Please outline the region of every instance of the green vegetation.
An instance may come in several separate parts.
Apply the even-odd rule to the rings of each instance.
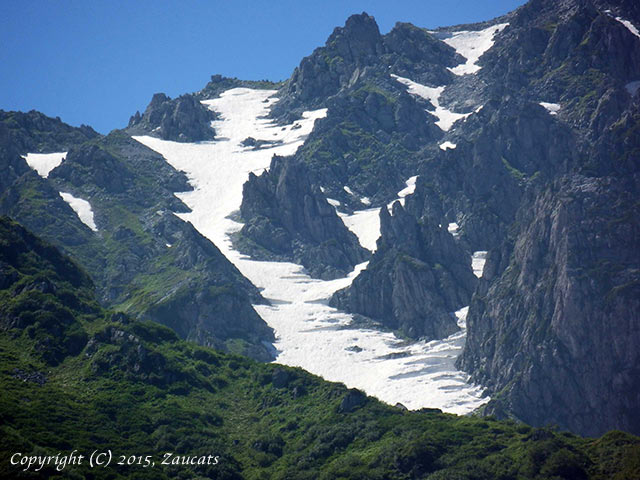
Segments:
[[[169,166],[161,156],[138,143],[120,131],[115,131],[107,136],[89,140],[70,151],[65,162],[53,172],[47,180],[30,171],[18,178],[0,199],[0,210],[21,222],[77,259],[93,278],[101,304],[120,310],[138,319],[153,319],[171,326],[184,338],[194,338],[223,349],[228,339],[237,353],[251,351],[249,347],[237,350],[237,344],[252,344],[257,358],[269,357],[259,340],[271,340],[270,330],[251,308],[251,298],[260,298],[257,290],[243,278],[209,241],[205,240],[192,226],[177,219],[173,213],[188,210],[174,195],[173,191],[187,191],[189,187],[186,177]],[[91,203],[99,231],[92,233],[61,198],[58,191],[66,191]],[[243,326],[233,329],[217,328],[241,315],[245,320],[252,315],[252,322],[235,322]],[[201,319],[202,328],[195,323]]]
[[[4,266],[0,294],[0,380],[3,393],[0,399],[0,456],[3,474],[12,478],[141,478],[408,479],[520,479],[639,478],[640,438],[615,431],[595,440],[490,418],[460,417],[427,409],[417,412],[404,411],[368,398],[354,408],[344,408],[343,400],[351,394],[343,385],[328,383],[299,369],[259,363],[181,341],[172,330],[151,322],[132,322],[127,316],[103,311],[92,297],[92,281],[72,262],[10,220],[0,218],[0,260]],[[116,463],[121,455],[152,456],[155,467],[112,465],[105,469],[90,468],[87,463],[68,466],[59,473],[53,464],[34,474],[10,465],[11,454],[50,455],[74,451],[87,456],[96,449],[111,449]],[[160,465],[164,452],[195,456],[220,456],[218,465]],[[55,329],[49,341],[41,341]]]
[[[402,137],[394,131],[388,138],[380,138],[359,125],[357,119],[348,117],[334,125],[320,135],[313,135],[299,150],[297,155],[300,160],[310,166],[311,170],[318,173],[328,183],[336,183],[339,191],[345,183],[354,186],[361,192],[371,195],[382,192],[392,195],[415,168],[416,160],[415,155],[402,145]]]
[[[525,173],[524,173],[511,165],[508,161],[508,160],[503,157],[501,159],[503,164],[509,173],[513,178],[519,182],[522,182],[526,177]]]

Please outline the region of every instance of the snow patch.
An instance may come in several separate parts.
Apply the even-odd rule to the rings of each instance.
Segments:
[[[67,152],[57,152],[55,153],[42,154],[38,153],[27,153],[27,155],[23,157],[29,166],[37,172],[41,177],[46,178],[53,169],[60,165],[62,161],[66,158]]]
[[[335,199],[329,198],[327,198],[327,202],[331,205],[335,207],[339,207],[341,204],[341,202]]]
[[[466,321],[469,308],[469,306],[466,306],[455,312],[454,313],[457,319],[457,325],[461,328],[466,328]]]
[[[486,251],[477,251],[472,254],[472,265],[473,273],[477,276],[475,277],[481,278],[483,274],[484,267],[486,262],[486,256],[488,252]]]
[[[636,94],[640,88],[640,80],[636,80],[638,81],[633,81],[625,85],[625,87],[628,92],[632,97],[636,95]]]
[[[347,328],[353,320],[352,316],[329,307],[327,303],[334,292],[349,285],[367,263],[360,264],[347,277],[330,281],[310,278],[299,265],[286,262],[264,262],[251,260],[233,249],[228,235],[243,227],[229,216],[239,208],[242,198],[242,187],[251,171],[268,168],[272,155],[292,155],[311,131],[315,120],[326,115],[326,109],[305,113],[300,128],[283,130],[266,117],[271,102],[265,102],[275,91],[238,88],[223,92],[219,98],[202,102],[220,115],[212,124],[219,136],[217,141],[193,143],[172,142],[147,136],[134,138],[159,153],[175,168],[185,172],[195,190],[177,194],[192,210],[178,215],[183,219],[191,222],[198,231],[211,240],[232,263],[262,291],[263,296],[271,301],[271,305],[255,305],[255,309],[276,332],[277,363],[303,368],[328,380],[343,382],[349,387],[359,388],[390,404],[400,402],[411,409],[432,407],[459,414],[468,413],[486,402],[480,387],[469,384],[469,376],[455,369],[455,359],[461,352],[465,339],[465,332],[461,331],[442,341],[405,343],[392,334],[364,328]],[[375,208],[341,216],[346,225],[356,233],[364,246],[372,247],[379,234],[379,209]],[[238,144],[247,137],[268,138],[269,134],[283,142],[258,150],[243,150]],[[354,345],[361,349],[357,354],[353,350]]]
[[[348,186],[344,186],[343,188],[345,192],[349,194],[350,195],[354,195],[354,193]]]
[[[615,21],[616,20],[626,27],[632,34],[639,38],[640,38],[640,33],[638,29],[628,20],[626,20],[621,17],[615,17]]]
[[[418,96],[427,100],[435,107],[435,110],[426,110],[438,118],[435,123],[442,131],[449,131],[455,122],[461,119],[468,117],[472,112],[462,114],[453,112],[443,107],[439,103],[439,99],[446,86],[434,87],[429,87],[415,82],[409,79],[392,74],[391,76],[400,83],[406,85],[410,94]]]
[[[459,231],[458,233],[459,227],[459,226],[457,223],[453,222],[448,224],[448,232],[454,236],[454,237],[458,237],[459,235]]]
[[[377,246],[377,240],[380,236],[380,227],[379,208],[368,209],[357,211],[349,215],[339,212],[337,213],[342,219],[345,226],[357,236],[361,245],[372,252],[376,250]]]
[[[403,198],[409,195],[414,193],[418,176],[417,175],[409,178],[405,183],[406,187],[397,193],[398,197]]]
[[[493,46],[495,34],[501,31],[510,24],[505,23],[495,25],[479,31],[437,32],[435,32],[435,36],[455,49],[457,53],[466,58],[466,62],[453,68],[447,68],[456,75],[474,74],[482,68],[476,64],[481,56]]]
[[[58,192],[62,198],[74,211],[82,222],[93,231],[98,231],[97,227],[94,221],[94,215],[90,203],[83,199],[75,197],[72,194],[64,192]]]
[[[555,103],[542,102],[538,103],[548,111],[550,115],[557,115],[557,113],[560,109],[562,105]]]
[[[457,145],[449,141],[445,141],[445,142],[439,145],[439,148],[444,151],[445,151],[448,149],[455,149]]]
[[[403,207],[405,204],[405,197],[414,193],[415,189],[416,181],[418,176],[411,176],[405,183],[405,187],[397,193],[397,198],[387,204],[388,213],[392,213],[392,205],[398,200]]]
[[[369,197],[362,197],[360,200],[363,204],[368,206],[371,205],[371,201]]]

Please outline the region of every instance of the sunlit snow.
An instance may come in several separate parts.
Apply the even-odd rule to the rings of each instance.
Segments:
[[[448,149],[455,149],[457,145],[449,141],[446,141],[439,145],[439,148],[445,151]]]
[[[54,153],[49,153],[45,154],[35,153],[27,153],[27,155],[23,157],[29,166],[37,172],[41,177],[46,178],[53,169],[60,165],[62,161],[66,158],[67,152],[58,152]]]
[[[372,252],[376,250],[376,242],[380,235],[380,229],[379,208],[368,209],[357,211],[350,215],[339,212],[338,213],[346,227],[354,233],[358,238],[361,245]]]
[[[634,35],[639,38],[640,38],[640,33],[637,27],[632,24],[629,20],[626,20],[620,17],[615,17],[616,20],[622,24]]]
[[[274,91],[237,88],[224,92],[219,98],[203,102],[221,116],[213,122],[219,141],[183,144],[146,136],[133,138],[163,155],[172,166],[185,172],[195,190],[178,195],[193,211],[179,216],[190,222],[204,235],[215,243],[230,261],[262,291],[263,296],[271,301],[271,306],[255,305],[256,310],[276,332],[277,362],[301,367],[330,381],[340,381],[351,387],[359,388],[391,404],[399,402],[410,408],[433,407],[460,414],[467,413],[489,400],[481,397],[481,388],[467,383],[469,376],[455,369],[454,363],[464,344],[465,334],[463,330],[443,341],[404,343],[391,334],[363,328],[348,328],[353,317],[326,305],[335,290],[348,286],[367,263],[359,265],[348,277],[330,281],[311,279],[298,264],[254,261],[232,249],[229,234],[238,231],[242,225],[228,217],[239,208],[242,198],[242,186],[250,172],[260,172],[269,166],[272,155],[291,155],[300,146],[313,127],[314,121],[325,116],[326,110],[305,113],[297,129],[289,125],[283,128],[264,118],[274,101]],[[378,208],[357,212],[351,216],[341,215],[346,225],[356,233],[364,247],[373,248],[379,231]],[[283,140],[280,144],[257,150],[244,150],[239,143],[249,136],[259,139]]]
[[[461,31],[449,33],[447,32],[435,32],[434,35],[455,49],[457,53],[466,58],[466,62],[448,70],[457,75],[473,74],[482,68],[476,63],[482,55],[493,46],[495,34],[503,30],[509,23],[505,23],[495,25],[479,31]]]
[[[435,107],[435,110],[426,110],[438,118],[435,123],[442,131],[449,131],[455,122],[468,116],[473,112],[462,114],[453,112],[441,106],[439,102],[440,97],[446,86],[433,87],[429,87],[415,82],[409,79],[392,74],[391,76],[399,82],[407,86],[410,94],[418,96],[427,100]]]
[[[454,236],[455,237],[459,236],[459,234],[458,229],[459,231],[459,226],[457,223],[453,222],[448,224],[448,232]]]
[[[478,278],[482,277],[486,260],[487,251],[475,251],[472,256],[472,266],[473,272]]]
[[[90,203],[83,199],[75,197],[72,194],[64,192],[58,192],[63,199],[74,211],[82,222],[94,231],[98,231],[97,227],[94,221],[94,215]]]
[[[554,103],[540,102],[538,103],[548,111],[550,115],[557,115],[557,113],[560,109],[561,108],[560,104]]]

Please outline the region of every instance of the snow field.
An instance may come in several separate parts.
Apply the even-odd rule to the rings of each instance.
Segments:
[[[58,152],[54,153],[49,153],[45,154],[35,153],[27,153],[27,155],[23,157],[29,166],[37,172],[41,177],[46,178],[53,169],[60,165],[62,161],[66,158],[67,152]]]
[[[273,154],[292,155],[313,128],[314,121],[326,115],[326,109],[305,113],[303,119],[296,122],[300,127],[276,125],[265,117],[274,101],[275,91],[238,88],[224,92],[219,98],[202,102],[220,114],[220,119],[212,122],[218,136],[216,141],[196,143],[178,143],[145,136],[133,138],[163,155],[173,167],[185,172],[195,190],[177,194],[193,211],[178,216],[189,222],[216,245],[229,260],[260,289],[272,305],[256,305],[255,309],[276,332],[277,363],[301,367],[328,380],[343,382],[349,387],[356,387],[390,404],[401,403],[411,409],[432,407],[459,414],[467,413],[489,400],[481,397],[482,388],[468,384],[468,375],[456,370],[454,363],[464,344],[465,334],[463,330],[442,341],[405,343],[391,334],[367,328],[350,328],[352,316],[327,306],[333,292],[349,285],[367,263],[359,264],[348,277],[329,281],[310,278],[301,266],[292,263],[254,261],[232,249],[229,234],[238,231],[242,225],[228,217],[239,208],[242,198],[242,187],[250,172],[258,174],[268,167]],[[375,208],[340,216],[366,248],[374,249],[379,232],[379,209]],[[258,150],[244,149],[239,143],[249,136],[259,139],[281,140],[281,143]],[[413,191],[407,181],[407,193]]]
[[[484,267],[486,262],[486,256],[488,252],[486,251],[475,251],[472,256],[472,265],[473,273],[477,276],[475,277],[481,278],[483,274]]]
[[[436,37],[441,39],[445,43],[454,48],[456,52],[465,58],[466,62],[448,70],[457,75],[473,74],[482,68],[476,64],[482,55],[493,46],[495,34],[503,30],[509,23],[504,23],[495,25],[479,31],[461,31],[449,33],[435,33]]]

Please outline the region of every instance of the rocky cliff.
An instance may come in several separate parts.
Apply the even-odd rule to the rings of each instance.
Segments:
[[[169,97],[162,93],[156,93],[143,114],[139,112],[132,116],[126,131],[131,135],[147,135],[156,136],[163,139],[184,142],[190,142],[206,140],[213,140],[215,132],[211,125],[211,121],[215,119],[215,114],[205,106],[193,95],[186,94],[174,99]]]
[[[603,3],[564,1],[560,2],[530,2],[513,16],[511,27],[486,57],[486,75],[496,79],[490,91],[527,97],[556,100],[559,110],[552,114],[571,140],[541,159],[541,175],[521,190],[516,216],[496,248],[490,252],[485,272],[469,308],[467,345],[458,365],[488,387],[494,397],[485,412],[516,417],[533,424],[553,423],[586,435],[596,435],[613,427],[638,432],[640,427],[632,412],[640,402],[636,354],[632,345],[638,341],[638,234],[637,213],[639,157],[638,152],[638,98],[632,82],[640,76],[640,40],[620,19],[629,19],[638,24],[637,10]],[[554,130],[544,136],[531,129],[533,142],[546,146],[558,141]]]
[[[572,176],[561,178],[538,196],[529,208],[523,208],[517,221],[519,231],[514,243],[506,245],[491,257],[469,311],[467,345],[459,362],[461,367],[473,373],[474,379],[489,387],[495,395],[486,412],[514,416],[530,424],[553,423],[585,435],[596,435],[611,428],[640,432],[635,407],[640,403],[639,358],[636,346],[640,340],[638,321],[640,317],[640,231],[638,199],[640,177],[636,174],[628,178]]]
[[[637,342],[638,320],[635,289],[638,245],[636,227],[638,152],[638,83],[640,76],[639,8],[632,2],[574,0],[532,1],[509,15],[487,23],[444,28],[431,33],[402,24],[383,37],[369,15],[354,16],[298,67],[281,91],[282,100],[273,110],[276,117],[323,105],[329,111],[295,156],[309,168],[311,180],[347,208],[361,209],[364,195],[382,209],[380,246],[368,266],[348,289],[337,293],[331,302],[338,307],[373,317],[411,337],[440,337],[456,329],[448,313],[469,301],[475,282],[470,276],[468,258],[474,250],[489,250],[489,261],[469,309],[468,342],[460,365],[496,397],[486,411],[517,417],[541,426],[550,422],[586,434],[598,434],[611,427],[638,431],[631,413],[638,402],[633,342]],[[456,75],[450,70],[462,61],[445,42],[461,32],[478,31],[506,23],[493,37],[495,43],[479,60],[474,74]],[[404,77],[428,89],[441,88],[439,107],[468,115],[445,131],[435,122],[433,101],[422,98],[389,74]],[[409,176],[419,174],[415,192],[389,216],[385,207]],[[458,226],[455,240],[445,230],[452,221]],[[356,194],[344,193],[345,184]]]
[[[380,321],[384,325],[412,338],[443,339],[458,330],[457,320],[453,313],[468,304],[477,281],[471,270],[467,254],[454,240],[453,236],[443,226],[432,223],[426,218],[418,221],[401,206],[400,202],[394,202],[392,216],[384,206],[380,211],[381,233],[377,249],[366,270],[357,277],[351,286],[335,293],[330,304],[353,313],[358,313]]]
[[[293,159],[274,156],[269,169],[259,176],[251,174],[243,189],[243,197],[240,212],[245,223],[235,242],[239,250],[258,259],[287,260],[302,264],[312,276],[327,279],[342,277],[351,271],[353,267],[368,258],[368,252],[360,245],[356,236],[348,230],[319,189],[310,184],[306,167]]]
[[[351,16],[343,27],[336,28],[325,44],[303,60],[278,92],[280,100],[272,109],[272,117],[287,120],[299,116],[301,111],[321,107],[328,107],[327,117],[318,123],[306,143],[296,154],[297,159],[309,167],[312,182],[325,188],[327,195],[355,208],[362,208],[359,197],[369,197],[375,206],[390,201],[408,178],[414,174],[420,161],[418,150],[427,143],[442,138],[442,132],[435,124],[436,118],[425,111],[430,104],[407,93],[406,89],[388,74],[410,75],[433,86],[450,83],[454,76],[448,69],[463,60],[453,49],[425,31],[408,24],[399,24],[387,35],[381,35],[373,17],[364,14]],[[346,184],[356,195],[346,195],[343,188]]]

